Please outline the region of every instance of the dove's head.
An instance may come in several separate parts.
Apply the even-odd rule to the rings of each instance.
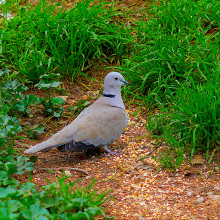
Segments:
[[[116,72],[111,72],[105,77],[104,86],[104,93],[114,93],[121,90],[121,86],[123,85],[127,85],[129,84],[120,73]]]
[[[112,106],[119,107],[125,110],[125,108],[121,95],[121,87],[124,83],[124,85],[128,85],[129,84],[120,73],[116,72],[110,72],[106,77],[104,82],[104,86],[103,95],[102,97],[108,105]]]

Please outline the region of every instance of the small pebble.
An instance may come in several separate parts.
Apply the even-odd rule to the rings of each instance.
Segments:
[[[220,201],[220,195],[210,195],[209,197],[214,200],[216,201]]]
[[[193,192],[192,191],[188,191],[190,192],[187,192],[187,196],[192,196]]]
[[[200,204],[204,202],[204,197],[202,197],[198,198],[195,202],[195,204]]]

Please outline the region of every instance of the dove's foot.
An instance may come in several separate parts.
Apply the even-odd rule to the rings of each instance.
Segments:
[[[105,146],[102,148],[108,152],[109,153],[105,156],[109,156],[110,154],[121,155],[122,153],[117,152],[120,150],[114,151],[113,151],[106,146]]]

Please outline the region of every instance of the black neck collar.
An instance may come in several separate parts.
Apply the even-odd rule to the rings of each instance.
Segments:
[[[111,98],[115,98],[116,95],[114,94],[107,94],[103,93],[103,96],[106,97]]]

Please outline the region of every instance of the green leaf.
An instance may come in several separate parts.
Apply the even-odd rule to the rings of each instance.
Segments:
[[[44,74],[39,77],[42,79],[52,79],[53,78],[58,79],[62,77],[59,73],[51,73],[49,74]]]
[[[98,215],[102,213],[101,209],[98,207],[90,207],[86,209],[83,210],[91,217],[92,217],[96,215]]]
[[[59,106],[65,103],[65,101],[60,97],[54,97],[50,99],[50,100],[53,105],[55,105]]]
[[[17,161],[13,160],[14,161],[9,161],[4,164],[5,168],[5,170],[6,170],[8,175],[11,175],[16,173],[17,171],[17,169],[16,164],[17,166]]]
[[[17,193],[17,189],[14,187],[2,188],[1,186],[0,191],[0,198],[5,198],[11,195],[15,195]]]
[[[71,219],[85,220],[89,220],[90,218],[88,214],[84,212],[80,211],[77,213],[72,214]]]
[[[28,137],[31,139],[35,139],[36,137],[36,133],[32,130],[28,130]]]
[[[39,101],[39,97],[38,97],[33,94],[29,94],[31,95],[27,95],[25,98],[27,101],[28,105],[32,105],[38,103]]]
[[[31,171],[34,169],[34,164],[31,162],[26,161],[29,159],[25,156],[23,154],[22,156],[18,156],[17,159],[18,164],[17,165],[17,174],[22,174],[26,171],[24,170]]]
[[[7,185],[9,182],[9,177],[6,171],[0,171],[0,186],[5,185]]]
[[[6,115],[4,117],[0,118],[0,126],[6,126],[9,122],[11,118],[10,116]]]
[[[34,183],[27,182],[21,186],[19,192],[18,190],[18,195],[23,197],[24,198],[33,197],[34,195],[36,201],[37,199],[38,191],[37,191]]]
[[[39,99],[40,101],[39,97],[35,96],[34,94],[30,94],[30,95],[25,96],[25,98],[18,101],[16,105],[15,106],[17,109],[18,107],[18,110],[22,112],[26,111],[28,114],[30,110],[29,111],[28,107],[37,103],[39,103]]]
[[[9,73],[10,73],[11,70],[10,70],[6,68],[4,71],[0,70],[0,77],[5,75]]]
[[[56,117],[60,117],[61,115],[61,113],[59,112],[54,112],[54,116]]]
[[[83,108],[87,107],[90,103],[90,101],[86,100],[81,100],[77,102],[76,106],[79,108]]]
[[[40,216],[35,219],[37,220],[48,220],[48,217],[42,216]],[[52,216],[51,215],[51,217],[52,217]]]
[[[34,126],[28,130],[28,134],[29,138],[34,139],[35,139],[37,135],[36,134],[36,133],[41,134],[44,132],[44,127],[41,123],[40,125]]]
[[[40,125],[33,129],[31,129],[39,134],[42,134],[44,131],[44,127],[41,123]]]
[[[75,106],[72,106],[68,107],[68,111],[75,113],[76,113],[76,115],[78,114],[90,104],[90,101],[85,100],[81,100],[77,102]]]
[[[55,88],[59,86],[61,83],[62,85],[62,82],[50,81],[52,82],[47,83],[49,82],[41,82],[35,85],[35,87],[37,87],[39,89],[44,89]]]
[[[13,220],[18,218],[20,214],[15,214],[10,212],[8,208],[0,208],[0,219],[9,220]]]
[[[19,209],[21,205],[20,201],[16,200],[7,200],[6,204],[4,205],[9,208],[7,209],[11,212],[16,212],[18,209],[18,207]]]
[[[6,73],[10,73],[12,71],[10,69],[6,68],[4,72]]]
[[[39,219],[39,220],[44,217],[44,219],[47,215],[49,217],[50,215],[48,210],[38,204],[32,204],[31,206],[30,204],[30,209],[23,210],[21,211],[24,218],[27,219]]]
[[[51,191],[55,190],[58,186],[59,184],[57,182],[47,185],[43,186],[42,188],[42,192],[41,193],[45,192],[46,191]]]
[[[74,208],[81,209],[87,207],[88,207],[88,200],[85,198],[75,198],[71,200],[71,204],[72,203]]]
[[[29,162],[33,162],[34,164],[38,159],[38,157],[34,155],[33,155],[29,157]]]
[[[4,76],[5,75],[6,75],[4,71],[0,70],[0,77]]]
[[[65,199],[59,196],[54,195],[50,197],[43,197],[41,201],[41,205],[45,207],[46,208],[58,206],[59,203]]]

